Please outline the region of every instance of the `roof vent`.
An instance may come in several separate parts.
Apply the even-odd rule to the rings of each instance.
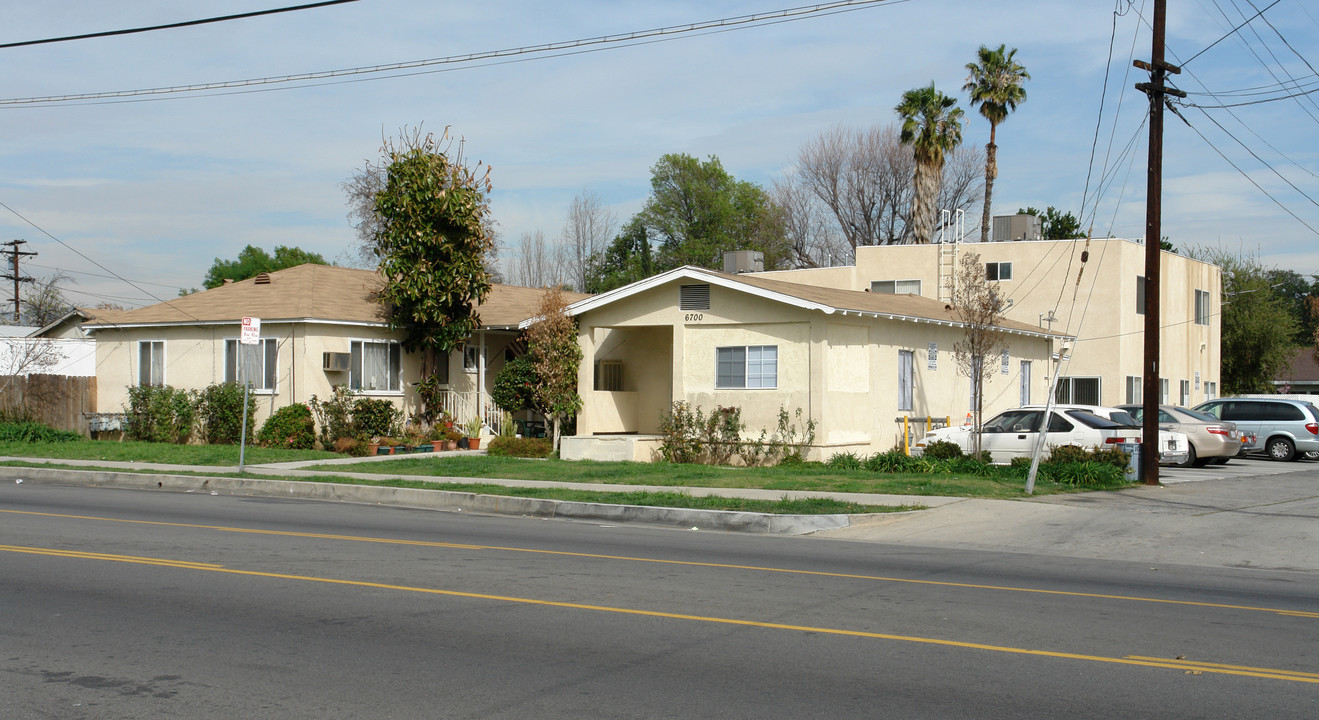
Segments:
[[[270,274],[267,272],[262,272],[255,276],[255,284],[260,285],[266,285],[271,284],[272,280]]]
[[[710,288],[709,284],[680,285],[680,310],[686,311],[691,310],[710,310]]]

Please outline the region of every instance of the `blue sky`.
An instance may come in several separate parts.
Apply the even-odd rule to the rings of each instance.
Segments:
[[[37,226],[0,207],[0,234],[40,253],[23,267],[37,277],[61,269],[72,277],[65,294],[80,306],[105,301],[134,306],[172,297],[179,287],[198,286],[215,257],[232,259],[243,246],[294,245],[338,259],[355,243],[340,184],[378,150],[382,136],[419,123],[465,137],[468,156],[493,166],[492,210],[508,250],[525,231],[557,238],[574,195],[591,189],[624,221],[642,205],[649,190],[650,167],[666,152],[718,157],[734,176],[768,185],[789,167],[801,146],[835,125],[891,124],[902,91],[934,81],[943,92],[958,95],[978,45],[1008,44],[1031,73],[1027,102],[1001,126],[994,214],[1048,205],[1094,217],[1096,235],[1144,236],[1146,100],[1132,85],[1147,78],[1129,60],[1149,57],[1152,1],[906,0],[727,32],[677,35],[666,41],[558,57],[523,55],[518,62],[452,64],[413,76],[209,96],[171,95],[167,100],[13,105],[12,99],[229,81],[410,61],[601,36],[786,9],[792,2],[438,2],[423,0],[362,0],[332,7],[189,28],[0,50],[0,201]],[[1175,245],[1217,246],[1258,254],[1266,265],[1319,273],[1319,154],[1319,93],[1225,110],[1182,109],[1194,129],[1167,115],[1163,229]],[[1280,0],[1243,30],[1192,59],[1269,0],[1169,0],[1169,61],[1190,61],[1174,82],[1202,106],[1270,98],[1319,88],[1319,13],[1303,0]],[[161,24],[296,4],[274,0],[146,1],[45,0],[7,8],[0,43]],[[984,145],[989,127],[961,98],[968,113],[965,143]],[[1084,195],[1098,121],[1100,137],[1088,195]]]

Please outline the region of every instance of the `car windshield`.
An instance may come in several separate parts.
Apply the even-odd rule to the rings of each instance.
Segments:
[[[1209,422],[1217,422],[1218,418],[1204,412],[1183,408],[1177,408],[1178,411],[1197,420]]]
[[[1011,410],[1003,413],[991,419],[983,425],[982,432],[994,433],[1021,432],[1033,432],[1038,429],[1042,413],[1034,410]]]
[[[1130,427],[1082,410],[1070,410],[1065,413],[1080,422],[1092,428],[1103,429]],[[1130,416],[1125,413],[1120,413],[1129,418]]]
[[[1118,424],[1131,427],[1139,426],[1140,421],[1131,414],[1125,411],[1118,411],[1109,415],[1109,419]]]

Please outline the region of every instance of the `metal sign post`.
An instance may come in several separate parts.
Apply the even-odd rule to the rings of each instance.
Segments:
[[[239,342],[239,349],[237,361],[239,368],[239,375],[244,391],[241,413],[240,455],[238,466],[238,473],[244,472],[246,430],[247,426],[247,412],[250,386],[246,358],[247,353],[243,352],[242,346],[259,345],[261,318],[249,317],[243,317],[242,321]]]

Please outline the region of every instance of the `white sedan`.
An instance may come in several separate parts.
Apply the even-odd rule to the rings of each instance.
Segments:
[[[1096,412],[1097,406],[1058,405],[1054,407],[1044,438],[1044,449],[1067,445],[1085,448],[1101,447],[1112,448],[1119,444],[1140,442],[1140,430],[1128,414],[1121,411],[1111,419]],[[1005,463],[1016,457],[1030,457],[1040,437],[1039,430],[1044,413],[1044,407],[1025,407],[1003,412],[983,424],[981,435],[981,448],[989,453],[991,462]],[[974,440],[971,426],[941,428],[928,432],[912,449],[913,455],[920,455],[930,443],[941,440],[956,443],[964,452],[971,453]],[[1177,439],[1172,432],[1166,439],[1161,432],[1161,465],[1184,461],[1188,444],[1184,435]]]

